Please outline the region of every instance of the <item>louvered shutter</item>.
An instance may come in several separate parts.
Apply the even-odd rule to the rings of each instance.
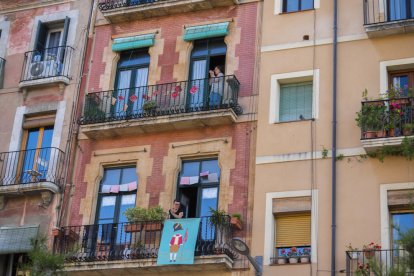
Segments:
[[[313,87],[312,82],[304,82],[306,83],[290,84],[282,84],[280,87],[280,94],[279,117],[279,121],[290,121],[301,120],[301,115],[303,119],[312,119],[312,91]]]
[[[311,217],[310,213],[303,213],[299,214],[281,215],[276,216],[275,224],[276,222],[276,247],[310,246],[311,242]]]

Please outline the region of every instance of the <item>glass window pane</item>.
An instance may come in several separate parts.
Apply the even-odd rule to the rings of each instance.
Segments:
[[[191,54],[191,57],[199,57],[208,55],[208,47],[207,40],[199,40],[194,42],[194,47]]]
[[[209,42],[209,47],[210,55],[220,55],[220,54],[224,55],[226,54],[226,50],[227,48],[223,38],[219,39],[211,40]]]
[[[398,247],[399,233],[405,233],[409,230],[414,228],[414,214],[412,213],[403,213],[399,214],[393,214],[392,216],[393,236],[394,248]]]
[[[218,193],[218,189],[219,188],[216,187],[212,188],[203,188],[202,193],[200,212],[200,216],[209,216],[211,215],[210,211],[210,207],[213,209],[217,209],[217,205],[218,199],[217,201]]]
[[[402,89],[402,94],[406,96],[408,95],[408,86],[409,80],[408,75],[403,75],[399,76],[393,77],[393,80],[392,80],[394,88],[398,89]]]
[[[132,182],[137,181],[137,177],[136,168],[134,167],[130,168],[126,168],[122,169],[122,178],[120,182],[120,184],[124,184]]]
[[[397,20],[406,19],[407,17],[407,1],[405,0],[389,0],[389,20],[394,21],[392,20]]]
[[[31,149],[35,149],[37,148],[37,144],[39,135],[39,129],[30,129],[28,133],[28,138],[27,142],[26,147],[27,150]]]
[[[200,162],[196,161],[197,162],[186,162],[182,164],[183,167],[181,172],[181,176],[198,176],[199,174],[199,172]]]
[[[299,1],[301,0],[286,0],[286,3],[285,12],[291,12],[298,11],[299,9]]]
[[[301,0],[301,10],[313,9],[313,0]]]
[[[136,196],[135,194],[131,194],[129,195],[123,195],[121,199],[121,204],[119,212],[119,218],[118,222],[120,223],[129,221],[125,217],[124,213],[128,208],[135,207],[136,203]]]
[[[118,67],[128,67],[137,66],[148,65],[150,62],[150,56],[149,58],[148,50],[139,50],[137,51],[130,51],[122,52],[120,60],[118,64]]]
[[[47,147],[51,147],[52,140],[53,136],[53,127],[49,127],[44,129],[43,138],[41,146],[43,148]]]
[[[101,182],[101,186],[104,185],[119,185],[121,169],[105,169],[103,178]]]
[[[115,211],[116,200],[116,196],[103,196],[101,202],[99,212],[99,223],[102,223],[101,220],[105,219],[105,221],[108,221],[109,218],[110,222],[113,222]]]
[[[312,83],[301,83],[299,84],[293,84],[281,85],[280,89],[279,116],[279,121],[292,121],[297,120],[312,119]]]
[[[220,176],[220,170],[217,159],[213,160],[209,160],[203,161],[201,163],[201,173],[205,173],[207,172],[210,174],[209,175],[213,174],[217,174],[217,181],[216,181],[212,179],[216,177],[215,176],[208,176],[200,177],[201,183],[208,183],[219,182]]]

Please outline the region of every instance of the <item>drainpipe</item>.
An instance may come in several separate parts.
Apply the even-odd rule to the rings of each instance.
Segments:
[[[333,110],[332,117],[333,117],[332,122],[332,225],[331,232],[332,237],[331,244],[331,276],[335,276],[336,268],[336,183],[336,159],[337,129],[337,4],[337,0],[334,0],[334,6],[333,41],[333,98],[332,106]]]

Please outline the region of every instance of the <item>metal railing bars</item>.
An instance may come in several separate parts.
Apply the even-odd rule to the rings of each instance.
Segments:
[[[14,185],[44,182],[51,182],[59,186],[63,185],[64,157],[64,153],[59,149],[51,147],[47,147],[45,148],[41,148],[0,153],[0,186]]]
[[[58,47],[48,48],[40,50],[36,50],[27,52],[25,54],[22,73],[20,82],[56,77],[65,77],[70,79],[70,70],[72,58],[74,51],[73,47],[67,46],[60,46]]]
[[[83,115],[80,119],[80,124],[90,124],[150,117],[213,110],[225,109],[232,108],[237,115],[242,114],[242,110],[238,103],[238,96],[240,84],[235,75],[231,75],[210,79],[201,79],[145,86],[97,92],[86,95]]]

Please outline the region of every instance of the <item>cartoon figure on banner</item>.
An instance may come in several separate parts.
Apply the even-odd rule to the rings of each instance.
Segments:
[[[175,233],[172,237],[170,241],[170,262],[176,262],[176,260],[177,254],[181,246],[185,244],[188,239],[188,229],[186,229],[184,237],[178,232],[176,231],[182,231],[183,229],[181,224],[176,222],[173,226],[174,232]]]

